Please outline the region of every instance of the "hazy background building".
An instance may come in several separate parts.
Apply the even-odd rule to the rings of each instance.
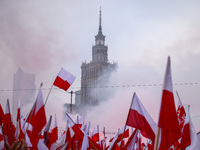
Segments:
[[[33,74],[25,73],[20,67],[15,74],[13,76],[13,94],[12,107],[12,111],[13,119],[16,120],[16,119],[18,104],[19,99],[20,99],[21,109],[27,105],[27,104],[32,103],[34,102],[35,98],[36,89],[35,78],[35,74]]]
[[[83,62],[81,66],[81,90],[76,92],[76,99],[75,97],[76,102],[75,103],[79,106],[78,109],[85,108],[83,107],[89,106],[93,106],[97,105],[102,101],[104,101],[111,97],[113,92],[110,90],[109,85],[109,80],[113,71],[115,71],[118,67],[117,63],[110,63],[108,60],[108,47],[105,43],[105,37],[102,32],[102,28],[101,11],[100,9],[99,22],[98,33],[95,37],[95,45],[92,46],[92,61],[88,63],[87,62]]]

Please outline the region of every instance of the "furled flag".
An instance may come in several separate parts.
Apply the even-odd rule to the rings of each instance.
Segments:
[[[56,114],[55,117],[52,131],[51,132],[51,136],[50,140],[51,144],[50,146],[50,150],[55,150],[56,148],[56,143],[57,145],[56,141],[58,140],[58,130],[57,123]]]
[[[130,109],[128,115],[126,123],[126,125],[133,127],[140,130],[142,135],[147,138],[151,139],[153,142],[155,139],[155,134],[157,126],[157,125],[151,117],[145,108],[140,101],[136,94],[137,93],[134,93]]]
[[[72,84],[76,78],[76,77],[64,69],[62,67],[61,69],[53,84],[53,85],[58,87],[66,91],[68,90],[68,89]]]
[[[17,117],[17,121],[15,133],[15,136],[17,140],[19,139],[20,140],[25,138],[25,136],[22,130],[21,123],[21,113],[20,104],[20,100],[19,98],[18,104]]]
[[[44,139],[44,142],[47,146],[47,148],[50,143],[49,138],[49,131],[51,124],[52,119],[52,115],[50,115],[50,117],[45,127],[43,133],[44,131],[43,135]]]
[[[180,129],[176,112],[175,104],[174,99],[172,84],[171,70],[170,57],[168,57],[167,63],[164,80],[163,86],[163,90],[161,104],[159,117],[158,126],[158,132],[156,141],[155,146],[155,150],[157,150],[157,148],[160,150],[168,150],[172,144],[173,145],[181,136],[181,132]]]

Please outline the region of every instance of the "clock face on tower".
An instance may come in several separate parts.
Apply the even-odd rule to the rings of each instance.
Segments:
[[[103,44],[103,40],[97,40],[97,44]]]

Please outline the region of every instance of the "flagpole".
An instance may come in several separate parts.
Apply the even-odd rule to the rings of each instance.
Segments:
[[[157,150],[158,148],[158,141],[160,133],[160,127],[158,127],[157,132],[155,143],[154,150]]]
[[[50,89],[46,99],[44,105],[46,105],[48,98],[53,87],[53,83]]]
[[[119,150],[121,149],[122,140],[123,140],[126,127],[126,124],[124,127],[123,136],[122,134],[122,139],[120,141],[120,145]]]
[[[50,89],[46,99],[44,105],[46,105],[48,98],[53,87],[53,83]],[[62,69],[62,68],[61,67],[61,69]],[[59,73],[58,72],[58,74],[59,74]],[[58,75],[57,74],[57,76],[58,76]],[[54,80],[54,82],[55,82],[55,81]]]

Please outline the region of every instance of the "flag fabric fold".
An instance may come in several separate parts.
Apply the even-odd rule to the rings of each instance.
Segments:
[[[151,139],[153,142],[155,139],[155,134],[157,126],[157,125],[151,117],[145,108],[140,101],[135,92],[132,99],[132,101],[131,106],[129,111],[127,119],[126,124],[127,125],[131,127],[133,127],[140,130],[142,135],[147,138]]]
[[[32,146],[37,145],[39,138],[40,135],[43,128],[46,124],[47,123],[46,118],[45,106],[44,105],[42,91],[41,87],[40,87],[36,100],[31,111],[28,119],[30,124],[32,125],[32,130],[30,136],[31,143],[34,145]]]
[[[176,112],[175,104],[174,100],[172,83],[171,70],[171,66],[170,57],[168,57],[167,63],[164,80],[163,87],[162,97],[161,102],[159,118],[158,125],[160,132],[160,133],[161,134],[157,135],[158,141],[155,146],[158,147],[159,150],[168,150],[172,144],[173,145],[181,136],[181,132],[180,129]]]

